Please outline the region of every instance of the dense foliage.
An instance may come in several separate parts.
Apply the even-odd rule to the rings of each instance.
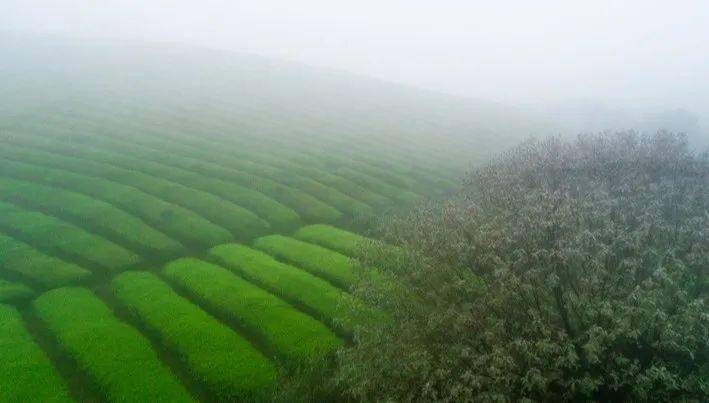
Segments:
[[[408,252],[389,253],[390,248],[376,244],[363,248],[362,258],[367,266],[376,263],[384,274],[375,281],[362,280],[355,289],[358,296],[389,311],[393,320],[358,329],[355,346],[342,351],[338,379],[356,399],[405,401],[628,400],[709,400],[709,312],[707,305],[709,261],[709,158],[691,153],[683,136],[666,133],[647,135],[623,133],[581,136],[570,142],[555,138],[528,141],[467,176],[460,197],[419,208],[409,215],[391,218],[381,226],[385,240],[405,247]]]

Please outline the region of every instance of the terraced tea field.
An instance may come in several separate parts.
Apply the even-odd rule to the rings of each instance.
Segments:
[[[0,112],[0,401],[143,401],[147,402],[273,400],[304,373],[326,371],[338,346],[348,343],[359,322],[386,320],[386,314],[357,302],[348,291],[358,275],[376,275],[376,269],[359,269],[351,259],[373,218],[452,190],[462,165],[453,156],[479,153],[484,142],[472,144],[452,134],[471,122],[451,101],[443,108],[437,98],[417,103],[420,92],[305,68],[208,54],[210,64],[172,49],[84,49],[83,53],[65,44],[54,44],[35,54],[12,46],[5,56],[45,68],[0,71],[10,79],[0,87],[4,102]],[[58,65],[51,52],[66,52],[74,62]],[[132,60],[130,68],[114,67],[116,53]],[[372,87],[389,97],[369,97]]]
[[[335,227],[351,228],[387,208],[398,208],[446,188],[415,180],[416,175],[380,174],[375,165],[368,171],[326,169],[323,160],[315,158],[298,160],[288,155],[302,152],[299,148],[270,153],[249,152],[252,143],[200,137],[198,144],[187,136],[153,135],[149,141],[75,128],[79,120],[63,119],[59,125],[38,120],[4,130],[0,136],[0,219],[0,302],[10,328],[0,346],[0,357],[11,357],[19,347],[29,358],[1,364],[9,376],[0,377],[2,397],[24,402],[39,397],[144,401],[163,401],[267,398],[282,378],[305,366],[326,366],[334,351],[346,341],[359,321],[385,320],[382,313],[363,306],[359,314],[348,309],[353,298],[347,291],[357,273],[350,258],[362,237]],[[38,392],[38,376],[50,377]],[[337,188],[358,189],[348,195]],[[332,152],[328,158],[343,158]]]
[[[3,330],[0,345],[0,395],[8,401],[133,401],[248,400],[273,398],[283,383],[308,367],[327,368],[337,347],[349,342],[353,330],[361,321],[386,320],[385,314],[356,303],[348,291],[357,274],[351,257],[365,238],[354,233],[365,229],[369,219],[390,209],[399,209],[448,190],[453,177],[450,170],[378,156],[364,141],[347,143],[343,139],[271,137],[261,139],[221,126],[212,128],[215,135],[191,135],[189,124],[176,128],[164,125],[161,117],[103,109],[87,103],[74,103],[70,109],[56,106],[53,113],[33,113],[4,120],[0,138],[0,308]],[[202,133],[211,126],[207,120],[198,124]],[[362,306],[357,313],[350,306]]]

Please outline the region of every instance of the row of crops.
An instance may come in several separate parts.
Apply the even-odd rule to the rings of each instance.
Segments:
[[[88,132],[91,128],[76,127],[64,119],[60,123],[43,123],[35,120],[4,131],[0,135],[3,146],[0,152],[0,160],[7,168],[2,169],[24,180],[43,181],[48,185],[85,193],[124,208],[128,197],[157,198],[179,209],[174,215],[187,216],[183,210],[188,210],[213,223],[217,223],[238,238],[246,239],[264,233],[296,228],[300,222],[337,222],[343,219],[370,215],[383,207],[410,203],[447,188],[446,182],[416,181],[364,162],[373,172],[367,174],[358,166],[341,160],[338,168],[316,165],[324,158],[313,156],[301,156],[289,146],[290,157],[278,153],[284,148],[275,147],[268,153],[256,151],[245,142],[236,142],[227,147],[222,140],[200,138],[197,145],[192,137],[158,136],[148,138],[110,133],[103,135],[80,136],[71,133]],[[144,209],[132,212],[164,231],[177,231],[181,228],[165,228],[166,224]],[[120,199],[111,190],[113,182],[140,190],[140,195],[127,195]],[[135,210],[148,202],[144,200]]]
[[[386,315],[363,304],[348,291],[361,276],[378,276],[376,269],[357,267],[351,259],[375,218],[450,191],[471,155],[487,154],[501,139],[488,128],[501,126],[488,118],[490,108],[469,109],[458,100],[370,80],[270,61],[197,50],[109,43],[79,43],[38,39],[0,49],[13,62],[2,68],[8,78],[0,86],[0,111],[0,401],[204,401],[246,399],[279,395],[303,377],[318,378],[312,369],[327,368],[337,347],[353,342],[352,332],[362,322],[387,320]]]
[[[104,110],[87,105],[70,105],[71,114],[40,111],[3,122],[0,132],[0,395],[0,401],[198,401],[267,399],[305,368],[327,369],[337,348],[350,341],[354,328],[365,321],[385,321],[386,315],[359,302],[347,291],[359,275],[376,276],[376,269],[358,267],[351,258],[367,238],[354,234],[371,218],[388,209],[401,208],[450,188],[450,171],[415,166],[400,158],[383,159],[366,146],[336,138],[300,138],[296,133],[264,139],[247,133],[234,138],[225,138],[219,118],[172,125],[162,114]]]
[[[325,366],[332,352],[345,342],[356,324],[370,320],[386,320],[385,315],[357,302],[346,290],[344,273],[352,273],[356,267],[348,257],[325,247],[330,241],[318,242],[316,238],[330,233],[342,248],[352,250],[365,239],[348,231],[322,224],[304,227],[290,236],[274,235],[258,238],[250,245],[231,243],[211,247],[201,258],[183,257],[146,270],[125,270],[98,286],[62,286],[32,296],[31,289],[8,281],[0,283],[4,303],[0,305],[0,356],[5,358],[0,365],[0,389],[3,399],[13,401],[64,401],[91,399],[114,401],[174,401],[252,399],[265,398],[277,388],[280,376],[307,366]],[[315,258],[307,267],[296,264],[299,258],[308,255]],[[292,254],[275,251],[298,250]],[[365,275],[375,269],[361,269]],[[330,262],[340,262],[336,268]]]

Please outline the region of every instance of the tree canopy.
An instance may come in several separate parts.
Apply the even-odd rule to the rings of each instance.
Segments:
[[[390,218],[380,225],[384,241],[403,247],[394,252],[383,243],[364,246],[361,255],[362,264],[380,268],[382,277],[361,280],[354,291],[360,298],[389,312],[392,320],[358,329],[354,345],[342,351],[338,380],[353,397],[365,400],[423,401],[596,400],[709,400],[709,312],[706,301],[709,282],[709,157],[692,154],[683,135],[662,132],[650,135],[631,133],[584,135],[571,142],[556,138],[529,140],[466,176],[461,192],[447,201],[425,204],[409,214]]]

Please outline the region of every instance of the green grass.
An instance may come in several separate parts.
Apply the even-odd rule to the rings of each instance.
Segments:
[[[38,245],[45,249],[61,253],[110,271],[118,271],[136,264],[141,260],[139,256],[115,244],[68,223],[64,222],[53,217],[36,212],[24,210],[13,205],[0,202],[0,229],[20,234],[31,241],[33,246]]]
[[[279,262],[263,252],[238,244],[227,244],[212,248],[209,252],[209,257],[216,262],[252,282],[301,308],[317,318],[324,321],[335,328],[351,334],[356,325],[370,319],[379,317],[381,314],[365,306],[358,300],[327,282],[307,272],[289,265]]]
[[[7,402],[45,402],[50,403],[73,402],[65,384],[54,369],[46,356],[28,333],[19,312],[10,306],[0,305],[0,358],[0,400]]]
[[[25,300],[30,298],[33,294],[32,289],[22,283],[12,282],[2,279],[0,279],[0,303],[4,303],[15,302]]]
[[[112,239],[117,239],[119,243],[142,254],[148,255],[171,256],[179,252],[183,249],[182,245],[149,226],[139,219],[105,202],[88,197],[80,194],[38,184],[0,177],[0,199],[16,203],[43,211],[84,228],[89,228],[102,235],[107,235]]]
[[[227,230],[208,221],[196,213],[143,192],[133,187],[107,180],[75,173],[60,169],[48,168],[42,165],[44,160],[53,160],[58,158],[48,153],[32,151],[16,147],[1,145],[0,150],[0,171],[5,175],[68,190],[87,195],[98,200],[103,200],[140,218],[150,225],[187,244],[207,245],[211,246],[225,242],[232,238]],[[18,159],[25,162],[13,160]]]
[[[345,289],[349,288],[355,280],[355,266],[349,257],[317,245],[312,244],[281,235],[271,235],[256,239],[253,243],[254,247],[280,259],[284,260],[313,274],[325,279],[338,286]]]
[[[89,289],[79,288],[60,288],[48,292],[37,298],[33,305],[38,317],[42,320],[62,348],[92,380],[110,402],[188,402],[192,400],[187,392],[165,365],[161,363],[149,342],[135,329],[118,320],[106,306]]]
[[[316,224],[303,227],[296,231],[293,237],[306,242],[319,245],[351,257],[355,256],[360,248],[364,247],[367,242],[371,242],[372,240],[363,236],[325,224]]]
[[[112,280],[112,287],[117,300],[132,312],[150,329],[159,335],[160,340],[171,349],[176,352],[194,375],[222,400],[246,400],[255,398],[268,392],[274,385],[276,377],[276,371],[273,365],[247,341],[239,335],[187,300],[177,294],[166,284],[151,273],[143,272],[126,272]]]
[[[324,325],[307,315],[300,312],[284,301],[239,277],[222,267],[195,259],[183,258],[168,264],[163,271],[164,275],[199,301],[228,317],[250,334],[255,336],[272,351],[289,363],[300,366],[321,360],[341,345],[341,341]]]
[[[24,243],[7,236],[0,234],[0,271],[6,271],[11,272],[42,286],[49,288],[76,283],[82,281],[90,276],[91,272],[72,263],[69,263],[43,253]]]
[[[50,155],[38,161],[41,165],[48,166],[103,178],[128,185],[159,198],[191,210],[229,230],[234,236],[241,238],[264,233],[268,231],[270,225],[251,212],[243,208],[216,196],[187,187],[161,178],[148,175],[134,170],[122,168],[103,162],[104,153],[89,148],[77,147],[67,144],[27,135],[21,136],[5,137],[5,141],[25,147],[43,150]]]

